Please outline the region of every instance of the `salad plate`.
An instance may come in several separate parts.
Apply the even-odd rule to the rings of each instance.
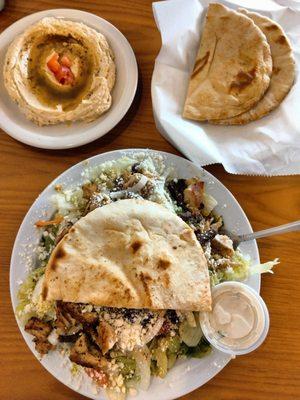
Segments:
[[[19,291],[32,269],[46,262],[46,257],[41,256],[41,239],[44,232],[36,226],[38,221],[50,220],[55,212],[68,215],[70,208],[70,202],[78,204],[78,188],[103,173],[103,164],[106,171],[128,169],[132,169],[135,163],[143,163],[144,168],[154,169],[148,162],[155,159],[161,165],[158,169],[161,175],[158,180],[163,183],[171,176],[174,181],[195,177],[199,178],[205,184],[205,190],[209,197],[217,200],[213,204],[213,208],[216,215],[222,216],[226,229],[238,233],[249,233],[253,231],[245,214],[237,201],[224,185],[208,172],[183,158],[167,153],[143,149],[128,149],[114,151],[97,155],[75,165],[56,178],[40,195],[35,201],[25,217],[22,223],[16,238],[11,259],[10,276],[10,283],[11,299],[21,333],[30,349],[48,371],[61,382],[79,393],[93,399],[104,399],[107,395],[104,390],[100,390],[87,375],[74,370],[74,366],[67,356],[65,350],[51,351],[42,357],[36,350],[31,335],[24,330],[24,323],[20,317],[24,311],[24,305],[20,308],[20,298]],[[149,400],[155,398],[161,400],[175,399],[201,386],[211,379],[226,366],[232,357],[213,348],[209,353],[199,358],[184,358],[178,359],[174,366],[168,372],[164,378],[153,377],[147,391],[138,389],[137,394],[129,390],[129,395],[134,394],[137,400]],[[250,267],[260,263],[256,241],[240,244],[239,251],[250,260]],[[244,282],[259,293],[260,287],[260,275],[245,274],[248,279]],[[115,397],[111,393],[109,398],[126,398],[122,393]],[[235,279],[235,271],[230,271],[230,279]],[[213,279],[229,279],[216,275]],[[237,278],[241,277],[241,269],[239,271]],[[74,216],[74,222],[78,217]]]

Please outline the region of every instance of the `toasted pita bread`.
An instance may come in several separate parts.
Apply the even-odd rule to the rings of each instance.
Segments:
[[[209,275],[206,260],[201,246],[197,240],[193,231],[182,219],[161,205],[145,200],[129,199],[118,201],[96,209],[78,221],[61,241],[54,250],[46,268],[43,290],[43,299],[87,303],[100,306],[133,308],[170,309],[193,311],[211,310],[211,299]]]
[[[256,25],[260,28],[265,35],[270,46],[273,63],[273,71],[269,87],[262,99],[252,108],[250,110],[235,117],[223,120],[208,121],[215,124],[234,125],[244,124],[258,119],[266,115],[281,103],[292,87],[295,77],[295,64],[291,45],[282,28],[277,23],[266,17],[259,14],[242,9],[237,10],[252,19]]]
[[[250,18],[220,4],[211,4],[209,5],[200,45],[193,72],[191,76],[183,113],[185,118],[203,121],[213,119],[222,119],[232,117],[248,110],[256,104],[264,94],[269,85],[272,68],[272,62],[270,48],[265,36]]]

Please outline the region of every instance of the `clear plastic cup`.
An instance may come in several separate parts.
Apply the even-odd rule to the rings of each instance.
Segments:
[[[223,293],[231,292],[238,293],[242,293],[244,299],[248,299],[251,306],[255,311],[256,315],[255,323],[256,322],[255,330],[241,339],[237,339],[235,344],[224,343],[224,337],[212,327],[210,320],[211,313],[205,312],[200,314],[200,322],[203,333],[206,338],[211,344],[215,348],[225,353],[233,355],[240,355],[249,353],[259,347],[266,338],[269,328],[269,314],[265,303],[260,295],[253,289],[247,285],[240,282],[235,282],[232,281],[219,284],[212,288],[212,307],[214,307],[216,299]]]

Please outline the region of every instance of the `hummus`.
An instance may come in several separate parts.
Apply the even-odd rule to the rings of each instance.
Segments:
[[[39,125],[45,125],[82,120],[88,122],[96,119],[110,108],[112,101],[111,93],[115,80],[115,65],[113,59],[113,54],[104,36],[95,30],[83,24],[70,21],[59,18],[47,17],[27,29],[11,43],[6,54],[5,64],[3,69],[5,86],[10,96],[18,105],[28,119]]]

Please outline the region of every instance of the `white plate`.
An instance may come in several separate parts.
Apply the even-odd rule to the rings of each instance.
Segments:
[[[105,20],[93,14],[73,9],[55,9],[36,13],[19,20],[6,29],[0,36],[0,127],[10,135],[21,142],[37,147],[51,149],[73,148],[90,142],[106,134],[121,120],[128,110],[134,98],[137,86],[138,74],[137,64],[134,53],[128,41],[118,29]],[[65,124],[39,127],[32,122],[27,120],[18,107],[10,98],[4,86],[2,69],[6,51],[12,40],[29,26],[48,16],[61,17],[78,22],[82,22],[105,35],[115,55],[116,71],[116,83],[111,95],[113,99],[111,108],[99,118],[92,122],[76,122],[69,126]]]
[[[12,255],[10,273],[10,286],[12,303],[15,311],[17,303],[18,282],[26,277],[27,273],[24,267],[24,258],[34,256],[32,248],[27,244],[38,243],[40,239],[39,231],[34,227],[34,222],[41,217],[45,218],[44,211],[50,217],[53,211],[48,198],[54,193],[54,186],[58,184],[70,185],[82,182],[81,173],[86,166],[86,160],[77,164],[62,174],[47,187],[36,200],[25,217],[16,238]],[[215,350],[204,359],[194,359],[178,362],[165,379],[154,378],[148,392],[141,391],[134,400],[167,400],[176,398],[185,394],[204,384],[219,372],[230,361],[230,356]],[[178,173],[178,177],[200,176],[206,183],[206,190],[218,201],[217,212],[224,216],[226,227],[231,230],[245,233],[252,232],[250,224],[244,212],[234,197],[219,181],[206,171],[193,165],[190,161],[168,153],[159,152],[164,158],[166,165],[174,165]],[[62,355],[53,353],[46,356],[41,361],[42,365],[54,376],[63,383],[74,390],[92,399],[104,399],[103,394],[95,395],[91,393],[91,386],[87,378],[80,388],[71,376],[68,365],[62,366]],[[114,160],[128,153],[144,151],[141,149],[120,150],[98,155],[89,159],[89,166],[97,165],[110,160]],[[256,242],[252,241],[242,245],[241,250],[244,254],[248,254],[254,263],[259,263],[259,256]],[[27,334],[19,324],[21,332],[27,344],[33,353],[38,357],[33,344],[31,335]],[[260,275],[251,277],[247,283],[258,292],[260,287]],[[148,152],[157,153],[149,150],[144,150]]]

